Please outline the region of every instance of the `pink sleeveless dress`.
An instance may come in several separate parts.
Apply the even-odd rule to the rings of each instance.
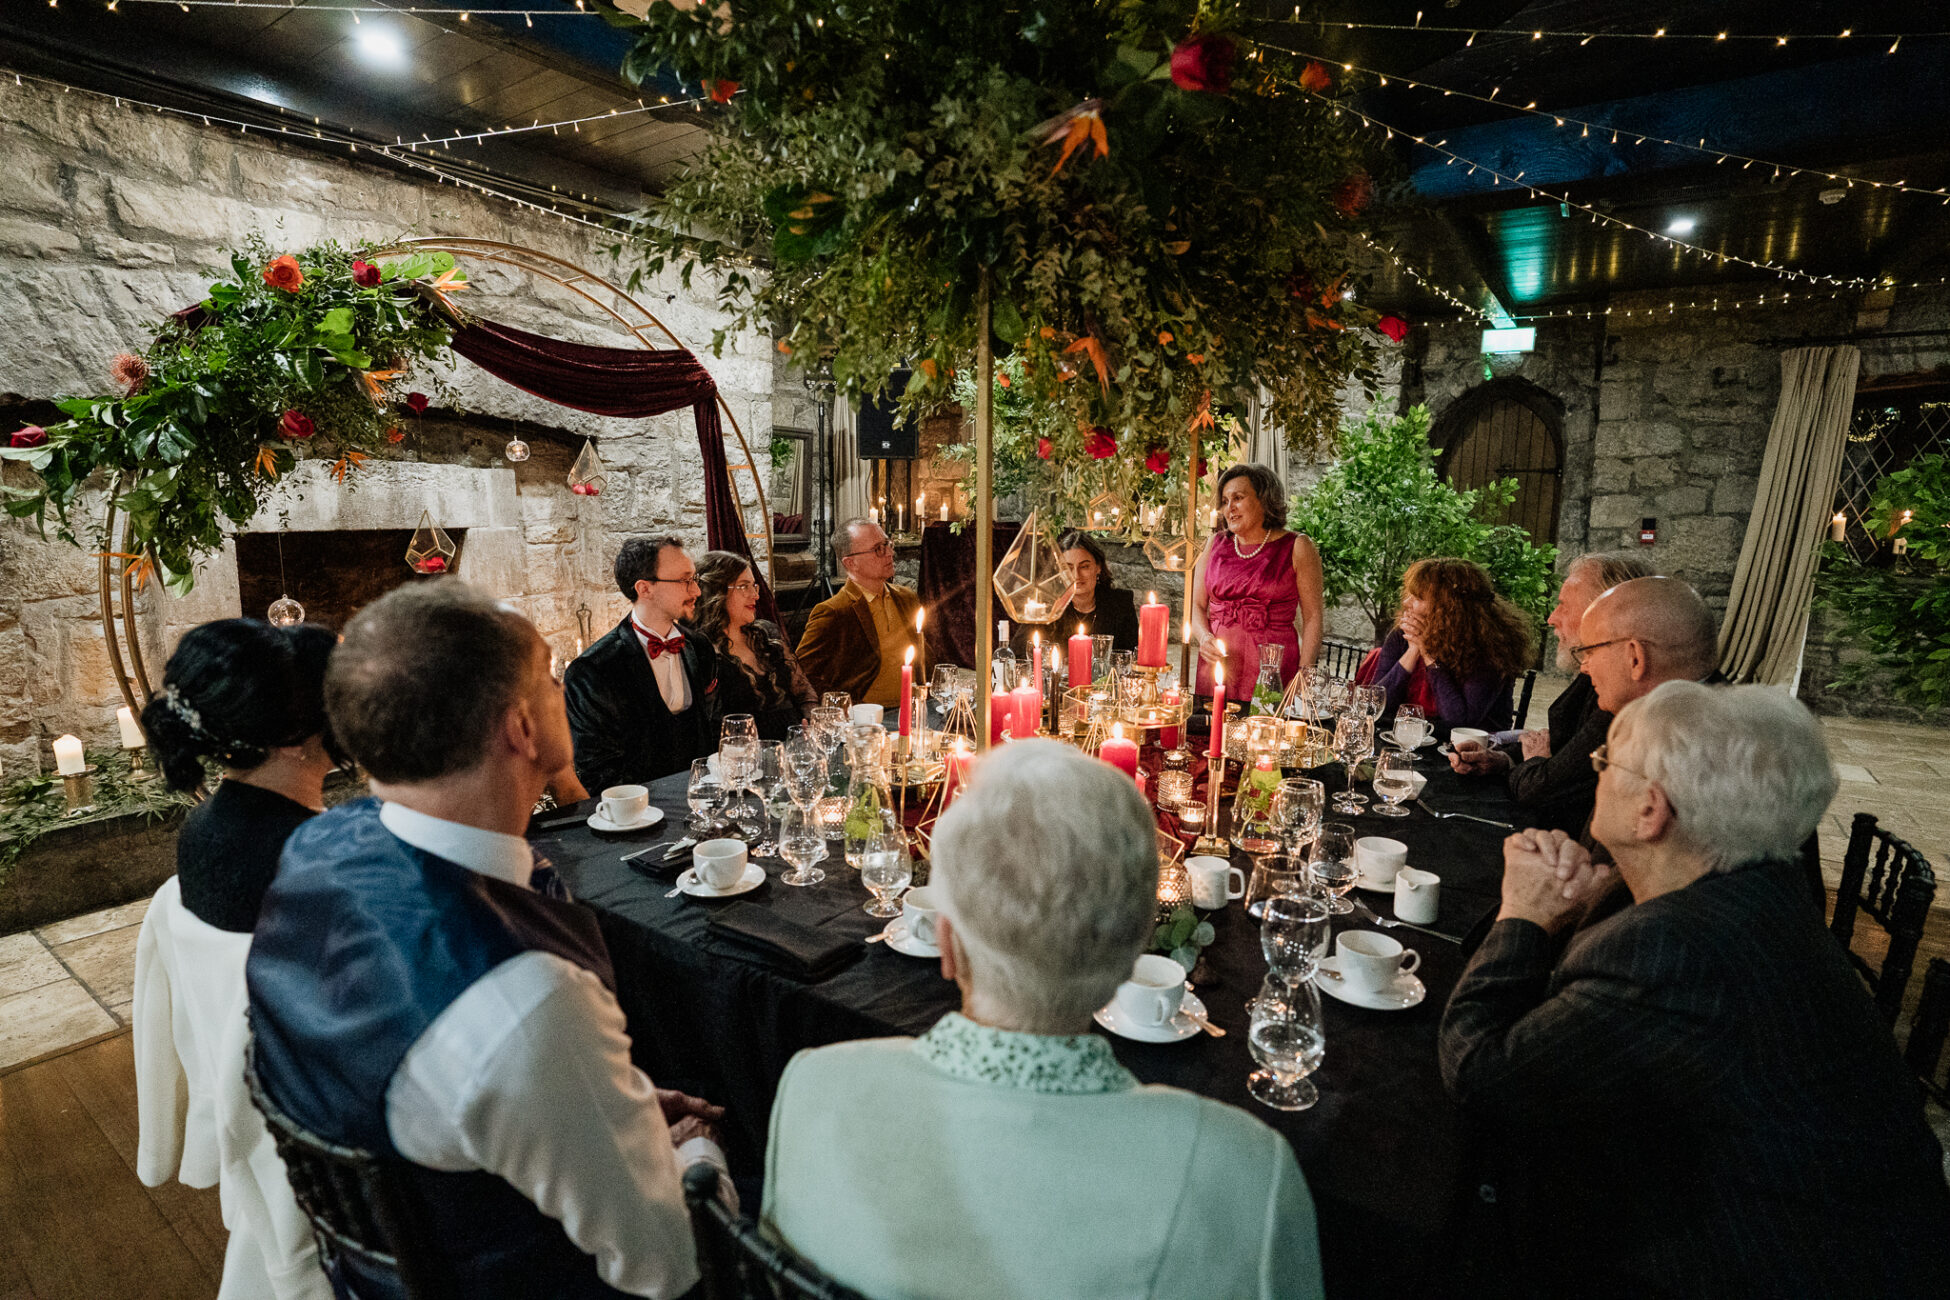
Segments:
[[[1257,679],[1260,643],[1282,645],[1281,680],[1289,682],[1298,670],[1300,648],[1296,620],[1300,600],[1292,555],[1299,535],[1291,532],[1241,556],[1230,538],[1221,538],[1210,554],[1204,575],[1208,598],[1207,621],[1214,634],[1226,641],[1225,680],[1227,699],[1249,702]],[[1209,695],[1212,690],[1211,666],[1201,660],[1198,667],[1198,693]]]

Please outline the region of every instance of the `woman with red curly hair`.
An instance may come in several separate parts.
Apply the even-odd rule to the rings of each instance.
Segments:
[[[1402,703],[1419,703],[1441,736],[1458,725],[1498,732],[1511,726],[1511,689],[1514,678],[1530,663],[1535,645],[1527,618],[1509,601],[1496,592],[1488,572],[1475,562],[1452,557],[1418,560],[1405,573],[1397,624],[1371,664],[1363,664],[1362,679],[1383,686],[1388,696],[1383,718],[1388,721]]]

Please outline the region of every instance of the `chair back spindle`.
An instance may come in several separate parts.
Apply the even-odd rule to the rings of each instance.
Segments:
[[[1854,818],[1830,927],[1871,989],[1876,1004],[1892,1026],[1898,1018],[1936,886],[1929,862],[1911,845],[1878,826],[1873,814],[1857,813]],[[1858,915],[1868,916],[1883,931],[1887,941],[1880,962],[1875,965],[1857,949],[1855,930]]]
[[[866,1300],[857,1292],[834,1281],[785,1246],[768,1238],[753,1222],[729,1210],[718,1197],[719,1173],[713,1165],[700,1162],[686,1169],[683,1181],[685,1198],[690,1211],[701,1279],[698,1290],[699,1300]]]

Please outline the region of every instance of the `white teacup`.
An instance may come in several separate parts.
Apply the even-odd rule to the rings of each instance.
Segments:
[[[1377,993],[1392,987],[1401,975],[1414,971],[1419,965],[1419,953],[1412,949],[1406,949],[1396,939],[1371,931],[1345,931],[1336,938],[1336,959],[1341,976],[1354,990]]]
[[[1414,749],[1427,739],[1432,732],[1432,727],[1426,718],[1409,718],[1397,717],[1393,727],[1393,736],[1399,746],[1406,749]]]
[[[1184,995],[1185,970],[1175,959],[1154,954],[1145,954],[1136,959],[1131,977],[1119,985],[1114,996],[1114,1001],[1120,1012],[1136,1024],[1152,1027],[1164,1026],[1176,1017]]]
[[[903,897],[903,919],[910,938],[919,943],[938,948],[936,923],[939,912],[937,899],[932,888],[923,886],[909,890]]]
[[[1451,729],[1450,740],[1452,748],[1461,748],[1466,744],[1473,744],[1487,749],[1490,742],[1490,733],[1481,729],[1461,727]]]
[[[1186,859],[1185,865],[1190,878],[1193,907],[1206,910],[1222,909],[1226,902],[1243,897],[1246,885],[1245,875],[1242,870],[1231,865],[1227,859],[1213,856],[1195,856]]]
[[[1395,914],[1398,919],[1420,925],[1435,923],[1439,909],[1440,877],[1434,873],[1406,867],[1395,876]]]
[[[648,791],[644,785],[626,784],[605,788],[601,794],[601,811],[607,820],[618,826],[629,826],[638,821],[647,810],[649,802]]]
[[[884,707],[878,704],[868,703],[860,703],[852,706],[849,717],[851,724],[884,727]]]
[[[748,851],[745,841],[727,838],[706,840],[696,845],[693,851],[693,860],[696,871],[703,884],[714,889],[724,889],[737,882],[745,872]]]
[[[1380,888],[1389,888],[1406,863],[1407,847],[1403,842],[1389,838],[1372,836],[1358,839],[1355,845],[1355,861],[1361,883]]]

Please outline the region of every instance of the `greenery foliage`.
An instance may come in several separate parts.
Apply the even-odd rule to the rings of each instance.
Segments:
[[[1330,604],[1350,596],[1373,621],[1377,640],[1392,626],[1404,571],[1417,559],[1442,556],[1476,560],[1488,569],[1498,590],[1540,624],[1548,610],[1553,588],[1554,546],[1535,546],[1524,528],[1486,523],[1485,517],[1511,504],[1519,488],[1515,479],[1504,479],[1474,490],[1457,490],[1438,475],[1428,437],[1430,418],[1426,407],[1416,406],[1398,418],[1375,413],[1343,430],[1338,461],[1290,510],[1289,526],[1310,536],[1321,553],[1326,599]]]
[[[72,397],[57,403],[68,420],[46,429],[43,444],[0,447],[0,457],[24,463],[40,480],[32,489],[0,486],[9,515],[34,516],[44,531],[52,508],[61,538],[80,545],[74,511],[95,474],[130,522],[130,545],[118,556],[144,580],[155,568],[178,594],[191,588],[196,560],[222,548],[225,525],[240,525],[255,515],[306,439],[316,438],[335,452],[333,472],[342,482],[370,452],[384,444],[401,420],[385,390],[414,364],[445,356],[451,330],[424,290],[465,284],[449,253],[420,253],[369,268],[353,251],[330,243],[279,256],[259,238],[231,257],[231,276],[212,285],[198,314],[166,319],[139,358],[117,358],[126,391],[112,396]],[[98,549],[110,550],[112,538],[93,536]]]
[[[39,838],[62,825],[72,824],[67,816],[62,778],[52,774],[29,776],[0,787],[0,880]],[[97,769],[93,776],[96,811],[88,816],[91,821],[133,813],[155,820],[190,806],[189,797],[169,790],[160,779],[138,782],[131,781],[127,753],[121,750],[90,750],[85,761]]]
[[[735,7],[652,5],[641,19],[610,15],[639,34],[624,71],[639,80],[671,68],[728,101],[728,127],[689,163],[618,247],[643,276],[671,267],[712,273],[733,319],[713,344],[746,327],[778,332],[781,352],[828,359],[841,390],[853,400],[882,391],[896,368],[913,366],[906,402],[937,405],[976,352],[978,287],[987,279],[995,340],[1018,355],[1019,398],[1044,405],[1065,439],[1102,426],[1140,461],[1157,442],[1180,442],[1209,399],[1265,389],[1270,417],[1298,448],[1319,449],[1333,440],[1343,387],[1374,384],[1374,314],[1345,295],[1362,208],[1372,188],[1352,129],[1322,96],[1332,74],[1247,39],[1248,7],[1238,0],[1040,0],[1010,6],[917,0],[750,0]]]
[[[1872,661],[1850,666],[1832,686],[1860,686],[1872,673],[1884,677],[1892,691],[1908,702],[1934,709],[1950,704],[1950,456],[1937,454],[1917,458],[1910,466],[1881,478],[1861,522],[1872,536],[1885,536],[1893,523],[1908,545],[1907,558],[1893,568],[1862,566],[1841,544],[1824,543],[1824,564],[1817,577],[1816,600],[1840,614],[1846,635],[1870,651]],[[1904,510],[1911,512],[1908,523],[1900,523]]]

